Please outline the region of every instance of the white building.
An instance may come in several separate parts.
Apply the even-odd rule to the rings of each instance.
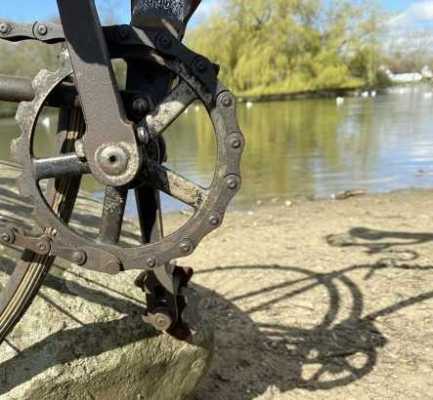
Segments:
[[[421,73],[417,72],[409,73],[394,74],[388,67],[382,66],[381,65],[380,69],[390,80],[391,82],[396,83],[404,84],[405,83],[414,83],[422,81],[424,79],[433,79],[433,73],[429,67],[425,66]]]
[[[422,68],[421,73],[424,79],[433,79],[433,72],[430,67],[426,65]]]
[[[414,83],[422,81],[423,77],[424,76],[420,73],[415,72],[417,73],[411,73],[393,74],[390,78],[392,82],[399,83]]]

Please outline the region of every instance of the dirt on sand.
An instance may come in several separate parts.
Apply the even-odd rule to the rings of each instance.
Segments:
[[[307,201],[259,207],[249,212],[233,212],[229,214],[223,227],[204,242],[193,256],[182,263],[196,268],[195,282],[209,291],[207,308],[217,328],[217,354],[208,377],[201,385],[195,400],[252,400],[289,399],[340,400],[433,399],[433,191],[412,191],[352,198],[342,201]]]

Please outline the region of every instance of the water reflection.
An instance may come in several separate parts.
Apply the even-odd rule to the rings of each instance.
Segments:
[[[403,91],[398,88],[375,98],[349,98],[338,108],[335,99],[324,99],[256,104],[251,107],[239,105],[239,116],[242,128],[247,138],[247,146],[243,164],[243,188],[235,203],[239,207],[249,207],[258,200],[289,199],[299,196],[325,197],[340,191],[359,188],[374,192],[379,192],[411,187],[433,187],[433,120],[432,116],[433,100],[424,94],[432,89],[428,87],[413,87]],[[210,123],[204,111],[192,106],[166,134],[170,167],[204,185],[210,184],[215,163],[216,147]],[[0,158],[9,159],[6,142],[19,133],[12,120],[2,120],[0,126],[5,145],[0,148]],[[41,149],[52,148],[52,132],[41,126],[41,139],[36,144]],[[89,181],[86,189],[96,192],[100,192],[100,187]],[[165,199],[164,203],[170,211],[180,206]]]
[[[256,201],[303,196],[326,197],[340,191],[362,188],[372,192],[380,192],[411,187],[433,187],[433,142],[432,113],[433,101],[425,95],[431,88],[426,86],[402,90],[397,88],[375,98],[347,98],[343,106],[337,107],[335,99],[326,99],[257,104],[251,108],[240,104],[239,113],[241,125],[247,139],[246,153],[243,162],[244,187],[236,202],[237,206],[248,207]],[[192,112],[183,118],[188,129],[178,129],[175,141],[169,135],[169,147],[173,154],[179,148],[177,143],[194,141],[194,146],[182,148],[183,152],[177,152],[177,159],[171,159],[172,166],[199,180],[211,173],[210,166],[213,161],[213,142],[207,141],[211,136],[209,125],[205,124],[205,114]],[[198,133],[193,139],[188,139],[195,126]]]

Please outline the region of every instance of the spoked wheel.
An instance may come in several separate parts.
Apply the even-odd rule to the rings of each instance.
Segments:
[[[51,254],[41,255],[25,249],[16,265],[6,285],[0,293],[0,344],[15,326],[31,304],[38,292],[47,274],[55,259]],[[59,179],[48,188],[48,200],[53,210],[63,222],[68,223],[77,196],[80,183],[80,178],[72,179]],[[81,111],[77,109],[70,109],[60,111],[57,144],[58,150],[61,154],[73,151],[75,141],[84,134],[85,125]],[[48,228],[44,231],[48,236],[53,234],[52,230]]]

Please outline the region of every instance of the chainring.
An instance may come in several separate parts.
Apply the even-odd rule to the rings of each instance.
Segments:
[[[214,85],[205,85],[180,61],[157,56],[154,60],[178,76],[182,88],[204,105],[213,124],[217,145],[217,161],[213,180],[209,188],[197,191],[200,195],[194,200],[195,211],[192,217],[178,230],[156,242],[136,247],[124,247],[117,245],[98,242],[83,236],[61,221],[48,203],[44,195],[37,177],[33,145],[38,118],[50,94],[63,82],[72,77],[72,68],[67,59],[57,72],[41,71],[33,81],[35,96],[31,102],[21,103],[17,113],[17,121],[21,130],[21,136],[11,145],[13,158],[23,166],[23,171],[19,181],[19,187],[22,195],[28,198],[34,207],[34,215],[37,223],[45,232],[48,228],[53,233],[50,238],[52,254],[68,260],[77,263],[77,254],[85,255],[78,264],[84,268],[113,274],[130,269],[156,270],[159,266],[168,265],[171,260],[190,255],[204,237],[212,231],[219,227],[223,220],[228,205],[240,187],[240,161],[244,146],[244,139],[237,122],[235,98],[223,85],[216,81]],[[154,126],[158,126],[158,117],[165,118],[171,104],[182,101],[169,94],[166,102],[159,105],[148,119]],[[153,173],[152,168],[148,168],[142,175],[150,184],[154,178],[148,180]],[[163,175],[162,179],[166,178],[169,186],[177,184],[176,176],[171,181]]]

